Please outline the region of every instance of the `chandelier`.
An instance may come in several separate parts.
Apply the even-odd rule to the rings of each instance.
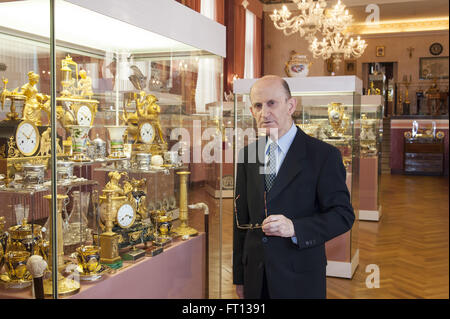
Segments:
[[[313,54],[314,58],[322,57],[323,59],[327,59],[332,58],[332,61],[338,71],[339,65],[342,61],[344,57],[346,59],[353,58],[359,58],[363,54],[365,49],[367,45],[363,39],[362,41],[358,35],[357,39],[350,38],[348,34],[343,34],[339,32],[337,33],[328,34],[319,42],[316,37],[310,45],[309,49]]]
[[[323,21],[322,37],[322,41],[319,41],[316,36],[310,43],[309,49],[313,54],[314,58],[322,57],[324,59],[332,58],[332,61],[338,71],[339,66],[343,59],[358,58],[363,54],[367,45],[364,40],[361,40],[359,35],[355,41],[346,31],[351,25],[353,21],[353,17],[348,12],[343,4],[338,0],[338,2],[332,9],[328,10],[326,16]]]
[[[276,28],[282,30],[286,36],[298,32],[309,41],[309,45],[308,49],[313,53],[314,58],[332,59],[334,65],[339,69],[339,65],[343,58],[358,58],[363,54],[367,45],[358,35],[357,39],[353,39],[348,32],[349,28],[353,22],[353,17],[349,13],[344,4],[339,0],[335,6],[325,11],[327,4],[325,0],[293,0],[300,11],[299,15],[291,18],[292,13],[284,5],[281,11],[275,10],[270,16]],[[316,36],[316,33],[320,34],[322,38],[320,42]]]
[[[311,0],[292,0],[297,6],[300,13],[298,16],[291,18],[291,13],[284,4],[281,11],[274,10],[273,14],[269,15],[276,28],[283,31],[286,36],[299,32],[301,37],[305,37],[308,41],[312,41],[315,33],[321,29],[324,14],[324,10],[327,4],[325,0],[319,0],[315,1]]]
[[[338,0],[338,3],[331,9],[327,11],[323,21],[323,32],[338,32],[342,33],[349,27],[350,27],[353,21],[353,17],[349,14],[347,9],[346,9],[344,4],[342,4],[340,0]]]

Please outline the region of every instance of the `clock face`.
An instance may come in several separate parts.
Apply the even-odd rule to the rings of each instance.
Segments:
[[[85,105],[82,105],[78,110],[77,115],[77,119],[78,125],[85,126],[89,126],[91,125],[92,117],[92,113],[89,107]]]
[[[119,226],[123,228],[127,228],[133,225],[134,222],[136,217],[135,210],[131,204],[127,203],[126,203],[122,205],[121,205],[117,213],[117,221]]]
[[[150,123],[145,123],[141,125],[140,130],[140,137],[142,142],[148,144],[152,143],[154,139],[155,135],[155,131],[153,127]]]
[[[37,151],[40,137],[38,129],[35,125],[28,121],[22,121],[17,127],[15,139],[18,150],[25,156],[31,156]]]
[[[443,50],[443,46],[439,43],[434,43],[430,46],[429,50],[432,55],[439,55],[441,54]]]

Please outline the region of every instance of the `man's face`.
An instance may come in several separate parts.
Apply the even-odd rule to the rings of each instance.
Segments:
[[[295,110],[296,106],[296,98],[288,98],[285,91],[280,81],[276,78],[266,79],[263,78],[253,85],[250,96],[252,104],[250,110],[257,123],[258,128],[263,129],[267,135],[278,134],[278,137],[283,136],[290,128],[292,124],[292,114]],[[277,130],[277,134],[273,132]]]

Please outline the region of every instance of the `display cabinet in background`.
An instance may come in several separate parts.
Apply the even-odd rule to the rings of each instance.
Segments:
[[[206,162],[202,153],[204,146],[218,135],[202,136],[204,128],[210,126],[219,134],[222,129],[222,59],[225,54],[225,27],[174,1],[93,1],[77,0],[65,1],[30,0],[0,3],[0,10],[5,18],[0,21],[0,60],[6,67],[1,70],[0,157],[0,249],[0,298],[61,297],[92,298],[219,298],[221,291],[221,205],[222,165],[213,159],[222,157],[221,146]],[[215,198],[208,193],[204,183],[195,183],[199,165],[218,180],[218,187]],[[206,105],[212,103],[217,107],[212,116]],[[194,30],[205,30],[200,38]],[[206,141],[199,147],[194,140]]]
[[[293,115],[295,123],[307,134],[326,142],[338,148],[341,152],[343,163],[347,172],[346,182],[351,196],[351,200],[356,216],[355,222],[351,230],[331,240],[326,243],[326,253],[328,262],[327,269],[327,276],[351,278],[359,262],[358,237],[359,191],[359,181],[360,133],[360,116],[362,81],[354,76],[338,76],[331,77],[285,78],[290,88],[293,97],[297,99],[297,108]],[[249,92],[256,79],[235,80],[234,86],[235,100],[235,117],[236,129],[242,129],[241,135],[237,134],[235,156],[242,147],[252,142],[256,137],[255,125],[249,109],[250,105]]]
[[[361,98],[360,142],[361,146],[360,166],[359,183],[360,203],[359,220],[375,221],[379,221],[381,217],[382,211],[380,200],[380,193],[379,189],[380,183],[381,147],[382,140],[383,118],[382,95],[363,95]]]

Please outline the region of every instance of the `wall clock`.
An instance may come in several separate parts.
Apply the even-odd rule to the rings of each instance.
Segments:
[[[437,42],[430,45],[429,50],[432,55],[439,55],[441,54],[443,50],[443,46],[439,43],[438,44]]]

